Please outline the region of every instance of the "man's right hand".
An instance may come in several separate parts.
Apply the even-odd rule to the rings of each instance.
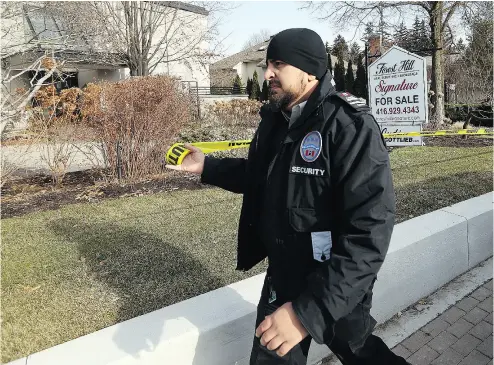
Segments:
[[[197,174],[202,174],[204,168],[205,156],[203,152],[200,149],[189,144],[185,144],[184,147],[191,151],[183,160],[181,165],[171,165],[169,164],[165,165],[166,168],[179,171],[189,172]]]

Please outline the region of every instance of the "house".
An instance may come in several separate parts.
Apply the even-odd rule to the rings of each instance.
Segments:
[[[1,74],[3,82],[9,78],[13,80],[5,84],[2,92],[11,94],[18,88],[29,88],[29,83],[34,78],[40,79],[48,69],[33,65],[34,61],[48,52],[57,61],[62,59],[65,63],[62,68],[64,75],[63,79],[54,84],[58,90],[73,87],[83,87],[88,83],[102,80],[117,81],[129,77],[130,71],[121,55],[99,39],[89,39],[83,35],[74,35],[67,32],[62,20],[54,12],[48,13],[38,3],[6,2],[2,5],[2,16],[6,14],[11,15],[2,19],[2,33]],[[167,47],[165,56],[158,58],[156,68],[149,74],[167,74],[181,78],[181,80],[209,87],[210,81],[207,67],[200,63],[185,57],[177,61],[177,50],[172,47],[179,47],[180,40],[176,40]],[[201,34],[207,31],[208,11],[201,7],[180,2],[156,1],[160,9],[172,9],[169,13],[178,18],[187,18],[188,30],[180,29],[184,38],[190,39],[191,35],[186,33]],[[159,40],[169,33],[174,33],[175,29],[167,33],[165,16],[165,24],[158,26],[154,36]],[[195,46],[203,51],[207,50],[209,46],[208,42],[202,41]],[[9,6],[10,10],[4,13],[4,6]]]
[[[236,75],[239,75],[244,85],[246,85],[248,78],[252,78],[255,70],[256,72],[257,70],[259,85],[261,89],[264,78],[264,73],[266,69],[265,59],[267,47],[269,43],[269,40],[263,42],[216,62],[210,65],[211,87],[231,87]]]
[[[244,85],[247,83],[248,78],[253,78],[254,71],[257,71],[259,84],[260,84],[261,89],[264,78],[264,73],[266,70],[266,54],[270,39],[265,41],[214,63],[210,65],[211,87],[231,87],[236,75],[239,75]],[[337,57],[331,55],[333,67],[337,61]],[[345,70],[347,68],[348,62],[344,61]],[[352,68],[356,71],[356,65]]]

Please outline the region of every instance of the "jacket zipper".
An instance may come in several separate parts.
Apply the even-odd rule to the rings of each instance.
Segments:
[[[273,168],[276,162],[283,147],[284,142],[285,138],[286,140],[287,134],[282,140],[280,143],[279,148],[273,159],[270,164],[268,168],[267,176],[266,178],[266,182],[268,182]]]

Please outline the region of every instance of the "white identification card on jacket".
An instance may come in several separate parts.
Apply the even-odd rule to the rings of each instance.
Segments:
[[[330,253],[332,245],[331,231],[323,231],[321,232],[311,232],[312,245],[313,251],[313,256],[315,260],[322,262],[327,261],[330,257]]]

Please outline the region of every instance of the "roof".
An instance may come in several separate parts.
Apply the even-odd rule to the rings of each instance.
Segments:
[[[49,46],[52,47],[53,45],[80,51],[89,51],[89,43],[81,38],[77,37],[78,38],[71,37],[71,40],[67,45],[65,41],[69,36],[65,30],[65,26],[60,18],[56,18],[51,14],[35,4],[28,5],[23,5],[23,12],[27,25],[33,39],[41,42],[41,48],[44,41],[48,42]],[[59,44],[55,44],[58,40]]]
[[[236,65],[241,62],[259,62],[265,65],[265,61],[267,48],[270,40],[267,40],[263,42],[255,45],[242,51],[211,64],[210,69],[232,69]]]
[[[34,49],[44,49],[46,45],[50,49],[54,47],[67,52],[74,54],[86,55],[91,53],[98,54],[104,53],[111,54],[112,52],[98,46],[98,41],[94,39],[88,40],[81,36],[75,35],[68,32],[63,20],[53,12],[47,11],[41,6],[35,3],[22,4],[26,27],[25,31],[29,33],[32,38],[30,42],[23,47],[23,49],[15,53],[6,55],[2,54],[2,58],[12,56],[18,53],[25,52]],[[207,16],[209,13],[205,8],[183,2],[175,1],[155,1],[154,3],[171,8],[192,12],[198,14]],[[91,61],[98,61],[94,59]]]
[[[270,40],[267,40],[263,42],[216,62],[211,65],[209,69],[231,69],[239,63],[242,62],[257,62],[255,66],[262,67],[266,67],[266,58],[267,48],[269,44]],[[337,61],[337,56],[331,55],[332,62],[333,68]],[[344,66],[346,70],[348,62],[344,60]],[[353,64],[353,69],[356,70],[357,66]]]
[[[154,3],[168,7],[186,11],[198,14],[207,16],[209,15],[209,11],[208,11],[203,7],[198,6],[178,1],[154,1]]]

